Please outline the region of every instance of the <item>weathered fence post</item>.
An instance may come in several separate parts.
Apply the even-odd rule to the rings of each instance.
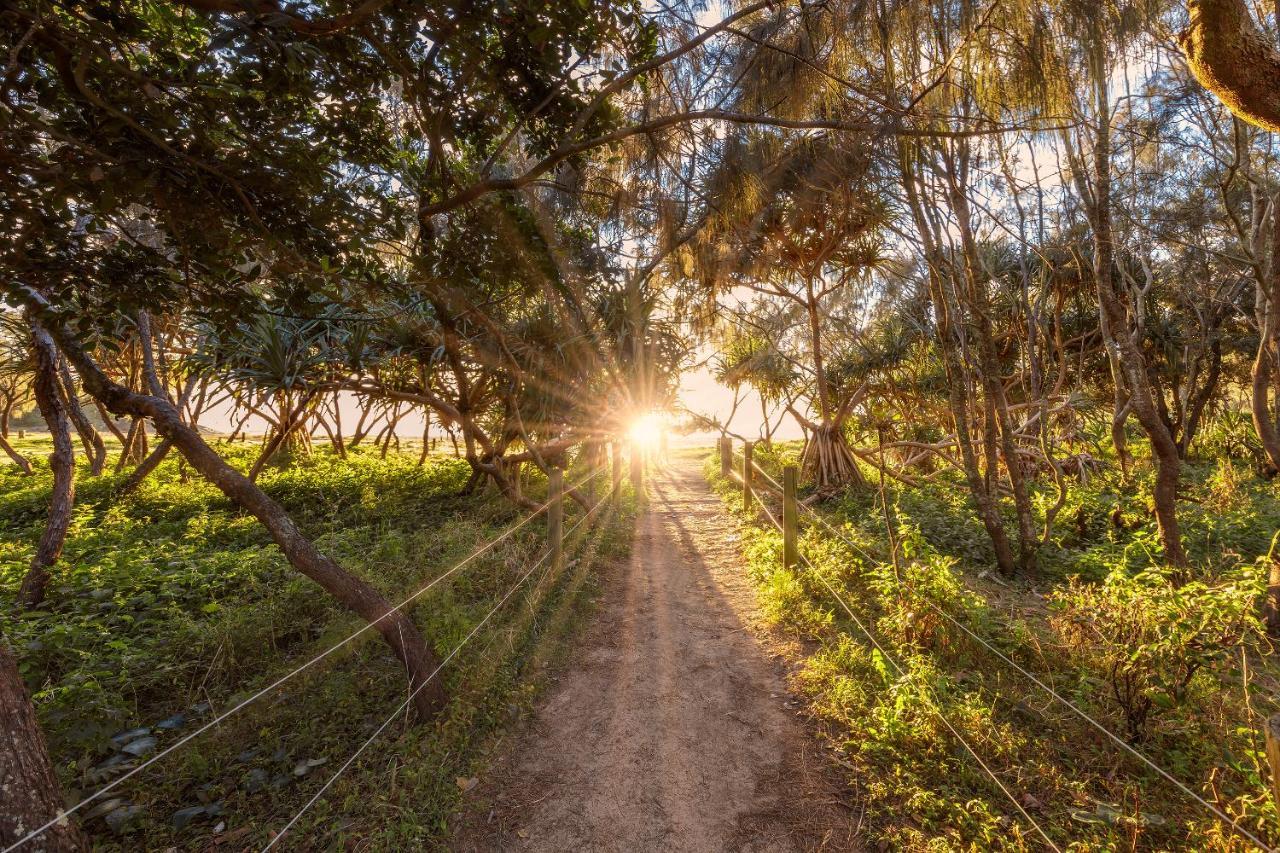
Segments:
[[[1265,751],[1270,769],[1272,794],[1277,806],[1280,807],[1280,714],[1274,714],[1266,720],[1264,729],[1265,741]]]
[[[561,568],[563,561],[563,470],[557,467],[552,467],[548,475],[548,499],[550,503],[547,516],[547,532],[551,556],[551,569],[554,573]]]
[[[796,497],[797,485],[797,467],[793,465],[787,465],[783,472],[783,507],[782,512],[783,534],[783,560],[785,568],[791,568],[796,564],[798,557],[797,541],[798,527],[798,509]]]
[[[637,496],[641,494],[643,487],[644,465],[644,449],[639,441],[632,440],[630,450],[630,479],[634,491]]]
[[[743,492],[743,511],[750,511],[752,504],[752,472],[753,464],[752,460],[753,452],[753,442],[748,441],[743,444],[744,459],[742,470]]]
[[[730,476],[732,468],[732,438],[723,435],[720,440],[720,451],[721,473],[722,477],[727,478]]]
[[[622,478],[622,448],[620,440],[614,440],[611,444],[612,482],[612,493],[615,498],[619,495]]]
[[[592,505],[596,503],[595,498],[597,487],[595,474],[602,468],[602,445],[594,441],[585,444],[583,456],[585,460],[588,477],[584,486],[588,495],[588,503]]]
[[[1273,556],[1271,560],[1268,585],[1264,602],[1264,622],[1267,633],[1272,639],[1280,639],[1280,560]]]

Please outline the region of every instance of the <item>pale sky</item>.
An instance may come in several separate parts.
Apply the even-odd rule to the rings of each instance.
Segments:
[[[732,408],[733,392],[715,382],[705,365],[685,372],[682,376],[678,396],[679,405],[685,409],[722,420],[727,418]],[[736,415],[729,425],[733,433],[752,439],[760,436],[761,413],[759,399],[754,392],[743,393]],[[211,409],[201,417],[201,426],[219,432],[229,432],[233,425],[231,418],[232,408],[229,403]],[[406,406],[407,413],[397,426],[397,433],[402,438],[421,438],[423,419],[421,408],[410,411]],[[354,395],[344,393],[340,396],[344,433],[350,435],[360,413]],[[712,443],[719,434],[715,432],[699,432],[686,437],[671,437],[672,445],[700,445]],[[794,419],[786,415],[773,437],[783,440],[802,438],[802,432]],[[246,426],[251,435],[265,432],[266,423],[254,416]],[[433,419],[432,435],[438,438],[444,437]],[[780,413],[775,409],[771,414],[776,423]],[[700,362],[708,354],[705,350],[700,355]]]

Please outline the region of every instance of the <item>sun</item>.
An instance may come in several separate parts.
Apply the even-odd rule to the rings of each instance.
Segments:
[[[632,443],[643,448],[656,448],[660,442],[665,426],[663,417],[659,413],[651,412],[636,417],[632,422],[628,430],[628,437]]]

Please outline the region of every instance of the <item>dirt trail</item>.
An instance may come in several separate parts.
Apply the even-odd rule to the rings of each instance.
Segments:
[[[468,810],[449,848],[462,851],[792,851],[857,849],[854,815],[840,803],[846,798],[786,692],[784,663],[766,650],[753,627],[755,597],[742,569],[735,528],[701,476],[699,460],[685,453],[649,482],[650,504],[638,521],[632,556],[605,581],[601,606],[576,658],[549,691],[531,724],[505,747],[468,798]]]

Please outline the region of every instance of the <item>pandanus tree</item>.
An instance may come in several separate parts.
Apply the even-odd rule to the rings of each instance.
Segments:
[[[718,383],[734,390],[733,412],[736,411],[744,384],[755,392],[759,400],[761,421],[761,439],[768,445],[776,428],[771,407],[780,405],[784,410],[794,405],[799,371],[779,349],[776,343],[768,338],[765,330],[758,331],[754,328],[743,330],[729,321],[728,328],[719,345],[719,354],[714,361],[712,374]],[[732,421],[732,411],[726,421]]]
[[[703,285],[715,294],[737,286],[754,292],[793,317],[791,332],[810,379],[807,412],[791,404],[788,409],[806,430],[807,438],[802,465],[804,476],[820,489],[829,490],[864,482],[846,436],[847,421],[861,398],[858,388],[843,384],[827,367],[833,344],[826,338],[831,322],[830,309],[880,266],[888,210],[873,179],[873,165],[866,150],[830,139],[748,135],[731,142],[714,182],[713,206],[717,210],[692,247]]]
[[[31,374],[33,366],[28,343],[29,336],[26,325],[19,313],[11,311],[0,311],[0,448],[18,468],[29,475],[33,472],[30,461],[15,449],[9,440],[11,419],[23,413],[32,402],[32,387]]]
[[[193,369],[228,386],[238,404],[264,420],[269,427],[262,449],[248,473],[249,480],[255,480],[266,465],[278,460],[286,461],[306,449],[308,423],[320,401],[321,386],[333,357],[331,352],[344,332],[325,317],[305,318],[290,316],[268,310],[225,330],[207,329],[198,348],[188,361]]]

